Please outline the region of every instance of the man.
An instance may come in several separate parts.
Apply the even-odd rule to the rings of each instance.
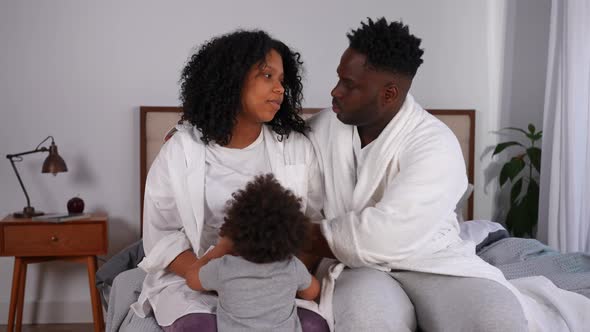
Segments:
[[[336,281],[333,298],[335,331],[414,331],[418,325],[423,331],[526,331],[527,323],[521,305],[500,272],[477,257],[473,245],[460,239],[455,207],[467,186],[465,167],[459,144],[454,135],[443,123],[423,110],[408,92],[413,78],[422,62],[419,39],[410,34],[407,26],[381,18],[375,22],[370,19],[347,35],[350,44],[343,54],[337,70],[339,81],[332,91],[333,111],[323,111],[311,120],[311,137],[323,173],[326,192],[324,211],[327,219],[312,228],[313,245],[308,251],[323,257],[334,257],[347,266]]]

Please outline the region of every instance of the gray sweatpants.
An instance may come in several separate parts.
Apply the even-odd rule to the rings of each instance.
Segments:
[[[520,304],[511,291],[496,282],[484,279],[447,276],[408,271],[387,273],[368,268],[350,269],[346,268],[335,283],[333,306],[336,332],[357,331],[415,331],[418,325],[421,331],[457,331],[500,331],[504,332],[515,331],[527,331],[526,320]]]

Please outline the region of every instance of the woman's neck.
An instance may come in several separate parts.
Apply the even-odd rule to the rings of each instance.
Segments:
[[[262,129],[262,124],[253,122],[245,121],[242,120],[238,117],[236,124],[232,131],[232,136],[229,142],[225,147],[228,148],[242,149],[252,144],[259,136]]]

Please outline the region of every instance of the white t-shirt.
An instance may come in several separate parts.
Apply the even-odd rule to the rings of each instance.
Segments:
[[[361,147],[361,142],[357,127],[354,125],[353,132],[353,143],[352,141],[354,159],[356,172],[356,176],[355,183],[358,178],[361,169],[367,156],[370,152],[373,145],[374,147],[373,141],[365,146],[366,147]]]
[[[252,180],[254,176],[271,172],[270,164],[264,142],[264,136],[261,132],[257,139],[248,146],[242,149],[227,148],[211,142],[206,148],[206,159],[204,222],[200,248],[202,254],[211,246],[216,245],[219,229],[224,222],[226,204],[231,198],[232,193],[245,187],[246,183]]]

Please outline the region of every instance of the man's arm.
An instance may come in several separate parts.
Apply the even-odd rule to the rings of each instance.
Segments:
[[[324,257],[331,258],[335,258],[335,257],[326,240],[321,232],[320,225],[311,222],[308,231],[307,241],[303,248],[303,253],[314,255],[320,258]]]
[[[437,235],[456,231],[452,223],[448,223],[451,219],[457,202],[467,187],[467,180],[464,163],[459,145],[452,133],[441,135],[426,135],[422,133],[399,156],[399,169],[388,180],[377,202],[358,211],[349,211],[329,220],[322,221],[321,230],[334,254],[340,261],[350,267],[385,265],[404,260],[430,245]]]

